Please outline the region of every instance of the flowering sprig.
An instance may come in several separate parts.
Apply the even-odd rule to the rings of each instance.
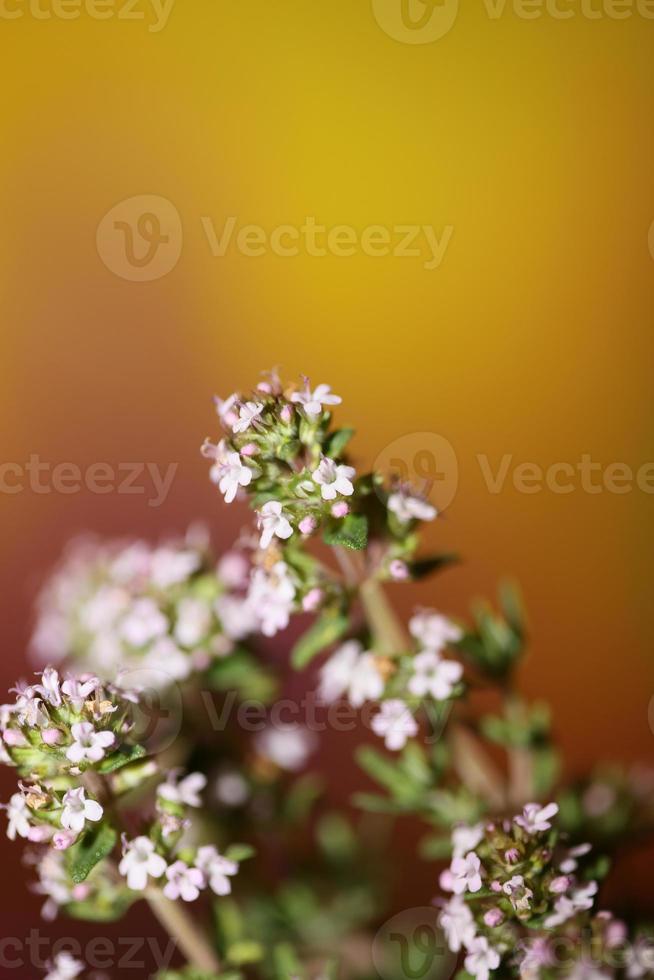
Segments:
[[[76,659],[78,671],[87,670],[102,677],[122,675],[128,679],[137,670],[150,670],[153,684],[163,687],[184,680],[229,654],[241,639],[258,628],[255,619],[246,613],[243,600],[250,573],[249,555],[242,549],[227,554],[217,563],[210,551],[205,531],[193,527],[184,538],[170,540],[154,546],[144,541],[98,542],[90,539],[75,542],[39,596],[37,620],[31,642],[32,654],[40,663]],[[236,609],[243,611],[236,626]]]

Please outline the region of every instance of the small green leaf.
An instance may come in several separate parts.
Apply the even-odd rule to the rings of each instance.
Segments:
[[[142,758],[147,754],[145,747],[138,745],[123,745],[117,750],[113,752],[102,761],[97,768],[100,773],[107,774],[115,771],[130,763]]]
[[[366,547],[368,538],[368,523],[365,515],[350,514],[345,519],[326,528],[323,537],[325,543],[331,546],[340,546],[355,550],[361,550]]]
[[[342,453],[354,434],[355,430],[351,428],[342,428],[332,433],[327,440],[325,444],[325,455],[333,459],[338,458]]]
[[[261,961],[264,955],[264,950],[261,944],[254,940],[243,939],[237,942],[228,947],[226,957],[230,964],[237,966],[254,963]]]
[[[225,853],[225,857],[229,860],[239,863],[252,857],[255,853],[255,849],[250,845],[237,843],[229,846]]]
[[[79,842],[69,849],[67,853],[68,870],[71,878],[77,884],[83,882],[98,863],[111,853],[117,841],[117,835],[114,829],[108,824],[103,822],[99,826],[86,834]]]
[[[322,613],[312,626],[303,635],[294,646],[291,655],[291,663],[297,669],[301,669],[307,666],[313,658],[328,646],[337,641],[347,630],[349,623],[349,618],[337,610],[332,609]]]
[[[417,580],[425,578],[431,574],[440,571],[449,566],[459,562],[459,556],[453,553],[444,554],[421,558],[409,563],[409,568],[412,579]]]

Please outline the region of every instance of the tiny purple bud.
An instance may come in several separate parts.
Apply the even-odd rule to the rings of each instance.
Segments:
[[[241,455],[248,457],[252,457],[258,454],[259,450],[258,446],[253,443],[249,443],[242,447],[240,451]]]
[[[333,504],[331,508],[331,514],[336,518],[341,518],[346,516],[349,512],[349,505],[344,501],[340,501]]]
[[[439,883],[442,890],[447,891],[453,891],[453,883],[454,879],[451,870],[448,868],[441,872],[439,879]]]
[[[396,581],[403,581],[409,578],[409,569],[406,563],[398,559],[394,559],[390,564],[389,571],[392,579]]]
[[[85,901],[90,893],[90,887],[85,884],[78,884],[73,887],[72,892],[72,896],[75,901],[80,902]]]
[[[280,413],[280,417],[281,421],[287,424],[291,422],[293,411],[291,405],[285,404],[282,408]]]
[[[555,894],[562,894],[567,891],[571,884],[571,878],[565,875],[563,876],[558,876],[552,880],[549,887],[551,892]]]
[[[272,394],[272,385],[268,382],[260,382],[257,386],[257,390],[263,393],[268,394]]]
[[[501,910],[496,908],[488,910],[484,915],[483,918],[484,923],[490,928],[494,928],[500,925],[504,920],[504,916]]]
[[[500,893],[502,892],[502,886],[500,882],[498,881],[495,881],[491,882],[490,887],[493,892]]]
[[[59,744],[62,738],[62,734],[57,728],[53,728],[49,729],[46,729],[41,732],[41,738],[45,745],[52,746]]]
[[[513,864],[519,862],[519,851],[515,848],[510,848],[504,853],[504,858],[507,863]]]
[[[323,591],[319,588],[315,587],[309,591],[302,601],[302,607],[305,612],[312,612],[316,610],[320,604],[323,598]]]
[[[312,534],[315,530],[317,526],[317,522],[315,518],[309,515],[301,519],[298,526],[301,533],[307,535]]]
[[[62,830],[55,833],[52,839],[53,846],[57,850],[66,850],[74,843],[77,838],[77,835],[71,832]]]

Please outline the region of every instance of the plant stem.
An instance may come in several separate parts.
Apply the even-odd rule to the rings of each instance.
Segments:
[[[220,961],[203,929],[194,919],[181,902],[173,902],[166,898],[160,889],[152,887],[145,892],[144,896],[155,916],[183,953],[189,965],[204,972],[218,973],[220,969]],[[83,774],[82,780],[89,792],[109,811],[118,830],[122,830],[120,816],[115,806],[109,782],[91,769]]]
[[[160,890],[154,888],[147,891],[145,896],[153,913],[165,930],[176,942],[190,965],[199,970],[211,973],[218,973],[220,969],[220,962],[217,955],[200,926],[195,922],[191,914],[178,902],[173,902],[166,898]]]
[[[453,753],[453,764],[463,784],[475,795],[481,795],[493,811],[501,810],[506,803],[507,793],[503,778],[474,735],[458,722],[452,722],[449,734]],[[391,605],[380,583],[373,579],[368,579],[360,584],[360,598],[368,622],[374,638],[376,651],[385,654],[400,653],[411,645],[408,636]]]

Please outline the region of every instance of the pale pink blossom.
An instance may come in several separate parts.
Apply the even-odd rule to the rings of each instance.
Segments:
[[[163,890],[164,896],[173,901],[179,898],[186,902],[195,901],[199,896],[200,892],[206,885],[206,880],[202,871],[196,867],[189,867],[185,862],[177,860],[165,870],[167,882]]]
[[[305,390],[301,392],[294,392],[291,396],[291,401],[301,405],[309,416],[314,417],[321,414],[325,405],[329,406],[341,404],[342,399],[338,396],[331,393],[331,386],[324,384],[319,384],[312,392],[308,382],[305,383]]]
[[[288,539],[293,533],[291,524],[283,512],[281,502],[272,500],[264,504],[258,514],[258,520],[261,531],[260,546],[263,549],[268,548],[274,536],[284,540]]]
[[[392,751],[399,751],[404,747],[408,739],[414,737],[418,731],[418,725],[407,704],[399,699],[390,699],[382,703],[379,713],[372,718],[371,725],[372,729],[378,736],[383,738],[387,748]]]

